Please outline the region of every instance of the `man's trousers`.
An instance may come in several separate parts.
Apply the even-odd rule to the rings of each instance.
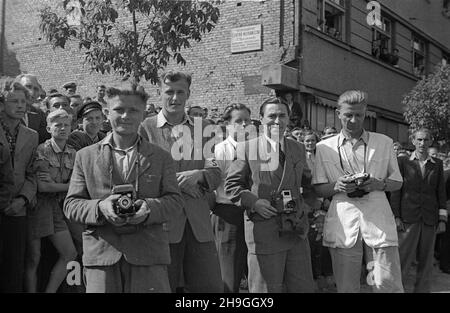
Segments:
[[[374,248],[367,246],[364,242],[360,232],[357,241],[353,247],[349,248],[330,248],[334,275],[338,292],[343,293],[360,293],[360,288],[361,268],[364,253],[368,274],[366,278],[366,283],[372,287],[373,292],[390,293],[403,293],[403,288],[401,276],[400,260],[398,247],[394,246],[379,248]]]
[[[405,231],[398,233],[399,241],[399,247],[403,282],[406,278],[410,269],[411,263],[417,259],[418,262],[417,267],[416,280],[414,288],[414,292],[425,293],[429,293],[431,290],[431,284],[433,265],[434,246],[436,235],[436,226],[425,225],[423,222],[411,224],[404,223]]]
[[[249,289],[249,293],[279,293],[283,292],[294,293],[310,293],[314,292],[314,282],[313,278],[309,242],[305,239],[300,241],[288,250],[273,254],[258,254],[248,253]]]
[[[169,272],[169,279],[172,292],[175,292],[180,280],[180,272],[183,277],[186,290],[193,293],[218,293],[223,292],[223,286],[218,257],[214,241],[206,242],[200,242],[196,239],[188,220],[186,222],[185,228],[182,240],[178,243],[174,244],[170,244],[171,262],[168,268]]]

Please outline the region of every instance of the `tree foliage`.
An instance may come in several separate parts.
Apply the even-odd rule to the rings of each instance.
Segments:
[[[436,140],[450,141],[450,107],[449,103],[450,93],[450,65],[443,63],[436,67],[434,72],[428,76],[421,79],[411,91],[404,97],[402,102],[405,107],[404,117],[412,129],[424,127],[430,129],[434,134]]]
[[[78,48],[85,52],[85,58],[92,70],[103,74],[114,72],[131,81],[133,88],[137,87],[141,79],[149,80],[153,85],[157,83],[158,71],[165,68],[171,58],[183,66],[186,62],[181,52],[183,48],[190,48],[192,41],[200,42],[203,34],[212,30],[218,22],[220,12],[217,6],[221,1],[135,0],[79,0],[81,7],[79,25],[68,23],[67,15],[69,10],[68,4],[72,1],[65,0],[60,2],[60,7],[53,7],[47,6],[40,11],[40,30],[54,48],[66,48],[68,41],[74,41],[78,43]]]

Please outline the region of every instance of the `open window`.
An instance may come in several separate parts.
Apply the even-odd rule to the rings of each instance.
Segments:
[[[416,36],[413,36],[412,43],[412,59],[413,73],[414,75],[419,77],[423,75],[425,75],[426,57],[426,46],[425,41]]]
[[[345,0],[318,0],[318,29],[332,37],[333,37],[339,40],[343,40],[343,35],[345,31]]]
[[[381,23],[372,26],[372,55],[376,58],[386,63],[388,63],[396,67],[398,63],[398,49],[392,49],[392,20],[384,15],[381,15]]]

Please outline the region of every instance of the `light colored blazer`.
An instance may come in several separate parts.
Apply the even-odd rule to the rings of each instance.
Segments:
[[[374,248],[398,245],[398,240],[394,216],[384,191],[374,191],[360,198],[350,198],[344,193],[339,193],[334,195],[325,219],[323,243],[327,247],[349,248],[353,247],[357,240],[360,230],[365,243],[369,246]],[[403,182],[393,147],[393,141],[387,136],[369,131],[369,140],[367,146],[367,172],[373,177],[380,179],[388,179]],[[340,176],[344,176],[344,172],[341,167],[338,151],[338,141],[340,134],[317,143],[315,167],[312,184],[335,183]]]
[[[37,184],[35,175],[33,171],[33,165],[36,149],[38,145],[38,136],[37,132],[21,124],[20,124],[16,142],[16,145],[14,155],[14,160],[11,160],[14,164],[13,168],[14,172],[14,189],[12,199],[20,195],[24,196],[28,199],[30,209],[34,206],[36,200]],[[9,153],[9,144],[7,140],[2,127],[0,127],[0,140]],[[26,208],[23,208],[16,216],[26,216]]]
[[[87,229],[83,234],[83,265],[88,266],[103,266],[115,264],[123,255],[128,262],[135,265],[170,264],[169,239],[166,223],[171,223],[170,217],[182,210],[183,201],[178,188],[173,160],[167,152],[156,146],[142,140],[139,153],[140,166],[139,171],[139,197],[147,201],[151,211],[147,221],[140,225],[138,231],[132,234],[117,234],[114,230],[114,226],[103,219],[99,212],[98,203],[110,195],[112,185],[118,185],[128,183],[135,185],[136,165],[132,167],[128,176],[130,180],[126,183],[117,171],[113,172],[111,183],[110,178],[111,148],[107,143],[111,134],[100,142],[84,148],[77,152],[71,180],[64,206],[64,213],[70,220],[87,225]]]
[[[245,238],[250,253],[263,254],[272,254],[288,250],[302,239],[306,238],[308,230],[307,207],[300,192],[303,171],[306,163],[305,149],[302,144],[290,139],[285,139],[285,150],[286,160],[284,168],[279,167],[275,170],[270,170],[272,166],[267,166],[269,158],[263,152],[270,151],[269,144],[263,135],[243,143],[238,143],[238,157],[240,149],[245,149],[245,160],[240,157],[231,164],[225,183],[225,190],[234,202],[241,201],[241,205],[247,210],[244,214]],[[276,216],[266,220],[261,217],[257,220],[249,220],[249,211],[258,199],[266,199],[271,201],[273,190],[291,190],[292,196],[298,199],[297,203],[299,212],[303,212],[301,221],[304,232],[303,236],[293,235],[279,235],[279,224]]]

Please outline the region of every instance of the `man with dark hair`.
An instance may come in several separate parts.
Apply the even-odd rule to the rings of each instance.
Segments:
[[[64,207],[64,213],[71,221],[86,224],[87,228],[83,235],[83,264],[86,270],[86,292],[122,293],[151,292],[170,292],[167,267],[170,262],[169,241],[166,223],[172,224],[171,218],[180,214],[183,202],[177,184],[175,173],[175,165],[169,153],[143,139],[136,133],[143,118],[147,95],[131,90],[110,89],[108,95],[112,133],[99,142],[77,152],[73,173]]]
[[[236,146],[238,142],[245,141],[247,136],[246,131],[246,126],[250,125],[250,109],[243,104],[235,103],[228,106],[224,111],[223,118],[226,124],[226,129],[229,136],[222,142],[218,143],[215,147],[215,157],[222,174],[222,179],[221,183],[216,190],[216,201],[211,217],[221,269],[222,277],[224,284],[225,292],[231,292],[238,293],[240,281],[243,275],[246,265],[246,260],[247,250],[244,233],[244,217],[243,213],[244,209],[240,206],[235,205],[225,193],[224,186],[226,177],[231,164],[236,156]]]
[[[249,293],[277,293],[285,291],[293,293],[302,292],[313,292],[314,288],[311,264],[310,250],[307,237],[308,227],[307,210],[301,191],[303,170],[306,165],[304,146],[296,141],[283,136],[289,120],[289,106],[280,98],[271,97],[260,106],[261,120],[265,132],[259,136],[244,143],[238,143],[236,148],[237,158],[230,166],[225,183],[225,190],[235,204],[238,200],[245,210],[244,216],[245,238],[248,249],[248,271]]]
[[[428,150],[433,141],[430,130],[424,128],[413,131],[411,137],[415,150],[410,157],[398,157],[399,166],[404,182],[401,189],[392,193],[390,198],[392,209],[394,213],[399,237],[399,248],[403,282],[409,274],[411,263],[417,259],[417,272],[414,292],[430,293],[433,273],[433,257],[436,234],[445,232],[447,220],[446,197],[443,164],[441,160],[429,155]]]
[[[32,166],[35,153],[38,143],[38,134],[33,130],[24,126],[21,122],[27,111],[27,102],[29,98],[28,90],[18,82],[14,82],[12,78],[2,78],[0,82],[0,104],[2,111],[0,118],[0,140],[3,146],[8,149],[10,156],[10,163],[14,171],[14,188],[11,194],[12,200],[2,212],[0,240],[3,246],[3,253],[0,264],[0,292],[22,292],[25,264],[25,256],[27,225],[27,207],[33,207],[37,189],[36,181]]]
[[[159,114],[148,118],[141,124],[140,133],[144,138],[170,152],[176,161],[176,169],[178,181],[184,200],[184,210],[178,214],[171,217],[169,225],[169,233],[172,264],[169,267],[169,274],[172,291],[175,292],[182,273],[187,290],[191,292],[223,292],[223,285],[221,279],[219,263],[210,219],[210,208],[207,195],[215,190],[220,183],[221,173],[214,159],[207,159],[203,153],[203,148],[209,138],[203,138],[201,131],[198,137],[194,137],[194,123],[185,113],[185,106],[190,94],[191,76],[181,72],[170,72],[162,74],[160,81],[162,108]],[[206,125],[203,120],[196,120],[201,123],[202,131]]]
[[[394,217],[384,192],[399,190],[402,184],[402,179],[393,149],[393,140],[384,135],[365,131],[363,127],[367,108],[367,93],[357,90],[345,91],[339,98],[337,113],[343,127],[339,134],[319,142],[316,147],[316,156],[312,181],[318,196],[326,198],[333,197],[325,219],[323,234],[323,245],[329,247],[338,292],[359,292],[362,260],[364,255],[369,273],[367,280],[374,292],[403,292],[397,234]]]

